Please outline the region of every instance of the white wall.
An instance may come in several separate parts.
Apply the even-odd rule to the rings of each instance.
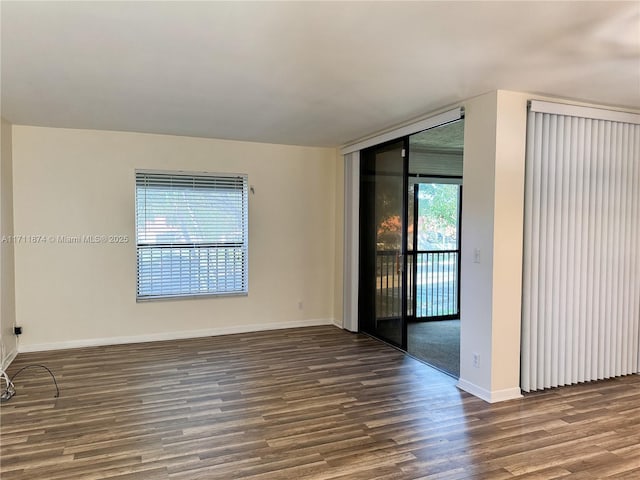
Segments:
[[[493,256],[492,329],[492,373],[491,386],[492,398],[498,399],[519,397],[520,388],[521,315],[522,295],[523,239],[527,101],[525,95],[515,92],[497,91],[496,147],[494,195]]]
[[[336,178],[337,154],[334,149],[288,146],[145,134],[13,126],[14,194],[14,226],[16,234],[45,236],[36,243],[20,243],[15,250],[16,315],[23,328],[20,351],[158,338],[171,338],[333,322],[335,313],[336,241]],[[247,173],[256,193],[250,196],[249,249],[249,296],[242,297],[190,299],[136,303],[136,251],[134,241],[134,172],[135,168],[196,171]],[[123,233],[133,240],[126,244],[65,244],[48,237]]]
[[[460,387],[490,402],[520,397],[520,355],[522,258],[527,95],[508,91],[495,91],[465,102],[465,137],[462,220],[461,309],[461,344]],[[479,367],[474,367],[474,354],[480,355]],[[476,248],[480,250],[480,262],[475,261]]]
[[[15,313],[14,280],[14,248],[11,242],[13,231],[13,193],[12,170],[12,125],[3,118],[1,122],[0,145],[0,274],[0,345],[0,367],[5,368],[15,356],[17,352],[17,338],[13,333]]]
[[[493,281],[495,178],[497,92],[493,92],[465,102],[463,189],[461,228],[461,261],[460,298],[461,332],[460,345],[461,353],[459,386],[488,400],[491,389],[492,349]],[[473,367],[473,354],[479,355],[480,363],[479,369]],[[480,263],[474,262],[476,248],[480,254]]]

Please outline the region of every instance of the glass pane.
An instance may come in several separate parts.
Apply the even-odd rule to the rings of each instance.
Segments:
[[[363,233],[361,237],[361,265],[360,312],[362,329],[400,347],[403,342],[403,320],[404,262],[402,244],[403,239],[404,169],[404,160],[402,156],[403,141],[363,152],[361,167],[361,225]]]
[[[458,229],[460,185],[424,183],[419,185],[418,194],[418,215],[417,219],[418,229],[418,250],[416,254],[415,278],[416,304],[416,318],[432,318],[455,315],[458,309]]]
[[[458,245],[458,215],[459,185],[449,184],[423,183],[419,185],[418,196],[419,203],[418,220],[418,250],[456,250]]]
[[[245,291],[245,250],[241,247],[138,247],[138,298],[189,295],[236,293]]]
[[[177,244],[242,242],[244,234],[243,216],[243,188],[233,189],[176,188],[169,186],[162,187],[154,186],[137,186],[136,193],[138,217],[137,222],[138,242],[143,243],[166,243]]]

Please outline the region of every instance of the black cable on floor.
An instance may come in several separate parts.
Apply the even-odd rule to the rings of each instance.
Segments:
[[[2,395],[2,402],[7,401],[11,398],[16,395],[15,387],[13,381],[20,373],[27,369],[32,368],[42,368],[46,370],[51,376],[55,386],[56,392],[54,398],[59,398],[59,388],[55,376],[51,370],[47,366],[41,365],[33,364],[35,365],[28,365],[20,369],[13,375],[9,381],[9,386],[8,384],[7,389]]]

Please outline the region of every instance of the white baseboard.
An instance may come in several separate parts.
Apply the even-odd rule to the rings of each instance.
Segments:
[[[241,333],[245,333],[293,328],[330,325],[340,327],[333,319],[312,319],[295,321],[222,327],[207,329],[169,332],[141,335],[101,338],[74,340],[69,341],[24,345],[19,346],[20,353],[88,347],[120,344],[137,343],[217,336]]]
[[[456,386],[461,389],[489,403],[493,403],[520,398],[523,396],[519,387],[500,390],[490,391],[476,385],[466,380],[460,379]]]

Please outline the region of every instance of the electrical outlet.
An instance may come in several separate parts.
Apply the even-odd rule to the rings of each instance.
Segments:
[[[479,368],[480,366],[480,355],[477,353],[473,353],[473,367],[475,368]]]
[[[475,248],[474,251],[474,257],[473,262],[478,264],[481,263],[481,251],[479,248]]]
[[[303,310],[303,302],[304,301],[300,300],[298,302],[298,308],[299,310]]]

